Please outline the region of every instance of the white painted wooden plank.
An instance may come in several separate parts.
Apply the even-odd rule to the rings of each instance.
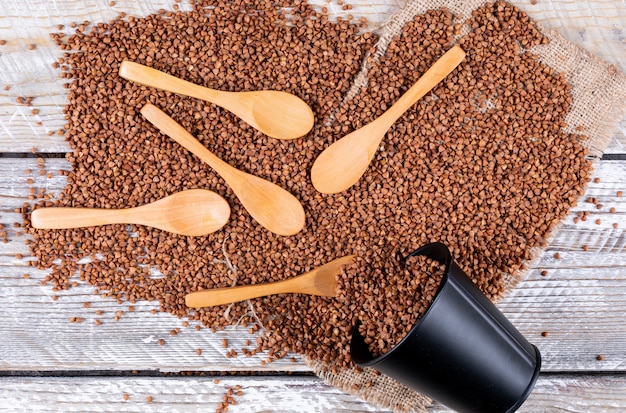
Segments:
[[[7,377],[0,379],[0,404],[3,412],[161,412],[215,412],[229,388],[241,385],[242,396],[234,395],[237,404],[229,406],[229,412],[292,412],[296,413],[367,412],[384,412],[361,400],[325,384],[319,379],[313,377],[291,378],[250,377],[222,378],[216,385],[213,378],[74,378],[29,378]],[[152,402],[145,401],[148,396],[152,396]],[[124,394],[128,394],[128,401],[124,401]]]
[[[121,305],[93,294],[91,287],[81,286],[57,294],[47,286],[38,285],[44,273],[27,268],[9,267],[0,269],[0,334],[5,340],[0,346],[0,370],[127,369],[146,369],[166,371],[195,370],[257,370],[306,371],[300,362],[294,364],[285,359],[262,367],[263,354],[248,358],[226,359],[220,340],[227,338],[230,347],[239,350],[247,338],[253,342],[256,336],[250,336],[245,329],[233,329],[212,334],[209,330],[195,331],[193,322],[189,328],[182,327],[182,321],[167,314],[151,314],[150,310],[158,308],[157,304],[141,302],[134,305],[136,311],[128,312],[128,303]],[[598,276],[597,269],[577,269],[564,271],[557,268],[549,277],[531,276],[498,305],[505,314],[542,352],[544,371],[576,371],[581,370],[626,371],[626,324],[623,316],[626,312],[626,281],[623,274],[617,274],[611,279],[606,275]],[[70,316],[85,318],[82,324],[69,323]],[[169,331],[181,327],[181,334],[170,336]],[[122,318],[115,322],[115,315],[118,310],[124,311]],[[163,347],[157,344],[161,337],[167,342]],[[197,348],[204,350],[201,357],[195,353]],[[31,279],[22,278],[25,272],[30,273]],[[90,308],[84,308],[84,302],[92,303]],[[96,327],[95,320],[101,320],[102,325]],[[96,310],[103,310],[103,315],[97,315]],[[541,332],[549,332],[547,337],[542,337]],[[599,355],[603,356],[602,362],[595,359]]]
[[[67,123],[63,119],[62,110],[66,103],[66,97],[58,71],[49,67],[62,53],[50,40],[49,33],[57,31],[56,25],[86,20],[94,22],[108,21],[122,11],[135,16],[146,15],[161,8],[171,9],[172,1],[118,0],[112,8],[109,0],[88,1],[80,0],[59,0],[52,2],[44,0],[30,0],[26,2],[0,2],[0,39],[6,40],[7,44],[0,47],[0,152],[25,152],[33,148],[42,152],[64,152],[70,149],[62,137],[55,133]],[[528,0],[513,1],[536,19],[548,27],[555,28],[571,41],[626,71],[626,54],[623,41],[626,22],[626,4],[617,0],[555,1],[540,0],[535,6]],[[335,3],[330,4],[325,0],[312,0],[311,4],[325,5],[331,14],[340,15],[352,14],[357,17],[364,16],[374,23],[382,23],[398,6],[399,0],[382,0],[376,1],[350,0],[353,10],[344,11]],[[623,120],[607,152],[614,153],[623,153],[626,146],[626,137]],[[31,96],[35,98],[31,108],[15,104],[18,96]],[[31,113],[32,108],[39,109],[40,113],[34,117]],[[36,44],[36,50],[28,50],[29,44]],[[180,2],[182,9],[189,7],[187,2]],[[3,90],[6,85],[12,86],[9,91]]]
[[[240,354],[245,345],[246,339],[254,343],[258,334],[249,334],[247,329],[234,327],[213,333],[208,329],[195,330],[196,322],[190,322],[188,327],[183,327],[183,321],[167,313],[151,313],[159,308],[158,303],[141,301],[133,304],[134,310],[130,311],[130,303],[119,304],[115,301],[93,294],[93,288],[82,284],[67,291],[55,292],[48,286],[39,285],[45,273],[22,267],[0,267],[0,337],[4,337],[0,345],[0,370],[157,370],[162,372],[191,370],[226,371],[310,371],[300,362],[293,362],[288,358],[262,365],[267,356],[263,352],[251,357],[226,358],[227,350],[234,349]],[[84,320],[78,324],[70,322],[71,317],[80,317]],[[222,339],[228,339],[228,348],[223,348]],[[171,330],[180,329],[180,333],[171,336]],[[117,321],[118,310],[124,312]],[[203,350],[201,356],[196,353],[197,349]],[[24,273],[31,275],[28,279],[23,278]],[[91,304],[86,309],[84,302]],[[158,343],[161,338],[165,344]]]
[[[263,354],[248,358],[225,359],[220,339],[227,338],[232,348],[240,349],[248,335],[246,330],[235,329],[212,334],[206,329],[198,332],[192,327],[182,329],[182,321],[167,314],[152,315],[149,311],[158,307],[153,303],[137,303],[134,312],[128,312],[128,303],[122,304],[95,295],[90,287],[81,285],[68,291],[54,293],[49,286],[38,285],[46,274],[25,265],[30,258],[25,236],[16,237],[14,228],[8,228],[10,243],[0,245],[0,334],[5,339],[0,346],[0,370],[120,370],[124,369],[174,371],[188,370],[225,371],[308,371],[301,362],[293,363],[285,359],[262,367]],[[599,164],[595,173],[601,182],[590,182],[586,196],[597,197],[605,206],[601,211],[582,201],[575,210],[588,210],[608,223],[619,222],[618,230],[589,222],[576,224],[572,222],[573,212],[530,273],[528,279],[498,304],[519,329],[542,350],[544,371],[626,371],[626,268],[625,247],[626,197],[617,197],[616,192],[626,184],[626,162],[606,161]],[[56,174],[51,178],[39,177],[36,158],[16,159],[0,158],[0,222],[9,227],[22,218],[12,210],[27,201],[28,187],[22,173],[29,168],[34,171],[35,185],[48,185],[48,190],[58,194],[66,180]],[[70,167],[64,159],[47,159],[44,170],[54,171]],[[113,320],[118,309],[126,312],[119,322]],[[84,323],[72,324],[69,317],[84,317]],[[172,338],[169,331],[181,327],[182,333]],[[166,345],[158,346],[158,338],[166,339]],[[194,352],[197,348],[204,349],[201,357]],[[615,207],[618,213],[610,214],[609,207]],[[101,326],[95,327],[95,319],[103,321]],[[549,271],[547,276],[539,275],[542,269]],[[95,313],[98,309],[105,311],[101,317]],[[581,248],[584,244],[590,245],[586,252]],[[85,302],[91,302],[91,308],[84,308]],[[554,256],[556,251],[562,256],[558,260]],[[603,355],[603,361],[596,360],[597,355]]]
[[[626,275],[624,270],[620,273],[602,272],[594,268],[586,269],[552,270],[549,276],[532,275],[497,305],[514,325],[534,344],[540,349],[544,363],[544,371],[572,371],[587,370],[610,371],[626,371],[626,323],[623,318],[626,313],[626,301],[623,296],[626,291]]]
[[[200,412],[215,411],[230,387],[241,386],[242,395],[233,395],[237,404],[229,406],[229,412],[238,413],[281,412],[285,413],[384,412],[388,411],[373,406],[353,396],[348,395],[326,384],[316,377],[221,377],[216,384],[213,378],[193,377],[189,378],[175,377],[164,378],[142,377],[43,377],[2,377],[0,381],[0,406],[4,412],[155,412]],[[541,375],[531,395],[517,412],[623,412],[626,407],[626,377],[605,375]],[[451,412],[440,404],[436,404],[427,411],[433,413]],[[145,401],[148,396],[152,396],[152,402]],[[128,394],[128,400],[124,400],[124,394]]]
[[[626,161],[601,161],[596,165],[592,179],[600,179],[600,182],[590,181],[586,192],[577,206],[572,209],[571,213],[560,229],[557,237],[551,243],[551,248],[560,251],[570,250],[574,251],[585,245],[593,252],[599,249],[607,249],[611,241],[619,244],[621,233],[626,227]],[[37,192],[43,189],[48,193],[58,195],[66,184],[66,178],[58,174],[58,170],[70,170],[71,166],[65,159],[59,158],[44,159],[44,177],[39,174],[38,161],[34,158],[0,158],[0,223],[13,225],[19,218],[19,214],[14,213],[14,208],[20,208],[25,202],[29,202],[28,195],[31,187],[36,188]],[[579,211],[585,211],[589,213],[587,221],[574,223],[574,218]],[[591,197],[596,198],[603,208],[598,209],[596,205],[585,201]],[[33,179],[33,184],[28,184],[28,178]],[[613,228],[614,223],[618,223],[618,229]],[[46,177],[48,173],[52,173],[51,178]],[[619,191],[623,193],[621,197],[617,195]],[[611,213],[611,208],[615,208],[615,213]],[[601,220],[600,224],[596,223],[597,218]]]
[[[626,117],[619,124],[612,139],[605,152],[605,154],[622,154],[626,153]]]
[[[66,177],[59,174],[59,171],[71,171],[71,164],[63,158],[56,158],[42,159],[42,169],[39,168],[39,159],[31,157],[30,158],[0,158],[0,213],[11,213],[16,208],[21,208],[24,203],[29,201],[30,189],[35,187],[37,195],[42,189],[47,193],[54,194],[56,198],[67,183]],[[3,221],[0,217],[0,222],[6,223],[7,218]],[[39,174],[43,169],[44,175]],[[47,177],[49,173],[51,177]]]
[[[569,413],[612,412],[623,412],[626,408],[626,377],[622,375],[613,376],[609,375],[588,376],[584,375],[540,375],[535,387],[524,404],[519,408],[518,413],[548,413],[565,412]],[[451,410],[436,404],[428,413],[447,413]]]
[[[65,187],[66,179],[58,174],[59,170],[69,171],[72,165],[63,158],[44,158],[43,163],[43,169],[47,174],[43,176],[39,175],[38,161],[36,157],[20,158],[0,157],[0,208],[6,211],[17,207],[21,207],[23,203],[28,201],[29,190],[31,186],[39,190],[43,188],[48,192],[57,194]],[[608,160],[597,163],[593,172],[592,179],[598,178],[600,182],[591,181],[583,198],[594,197],[603,205],[602,209],[585,202],[581,202],[572,210],[574,214],[580,210],[586,210],[593,214],[600,214],[604,217],[608,216],[611,206],[624,213],[626,209],[626,160]],[[584,227],[595,228],[591,219],[586,223],[580,223],[575,227],[580,228]],[[624,192],[622,198],[616,195],[618,191]],[[35,181],[31,184],[26,183],[29,177]],[[46,177],[48,173],[52,174],[51,178]],[[566,222],[571,225],[571,219]]]

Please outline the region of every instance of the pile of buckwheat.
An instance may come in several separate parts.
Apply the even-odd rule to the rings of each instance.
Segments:
[[[368,85],[347,103],[342,100],[367,55],[374,50],[376,37],[348,21],[332,21],[302,1],[198,1],[191,12],[163,12],[144,18],[122,16],[111,22],[80,28],[71,37],[54,36],[66,53],[61,66],[69,84],[67,140],[74,151],[67,156],[73,165],[68,184],[58,200],[40,205],[122,208],[146,204],[187,188],[208,188],[226,197],[232,208],[231,220],[220,232],[203,237],[185,237],[142,226],[115,225],[68,230],[34,230],[31,248],[39,268],[53,268],[48,280],[58,289],[69,288],[74,273],[102,293],[121,301],[158,300],[163,311],[201,321],[206,327],[221,328],[243,316],[244,321],[267,329],[251,353],[267,349],[270,361],[293,351],[327,363],[333,368],[350,366],[349,341],[357,318],[365,323],[364,331],[379,331],[374,324],[384,319],[388,329],[380,344],[380,352],[409,329],[428,304],[439,282],[423,266],[401,267],[399,259],[426,242],[441,241],[448,245],[459,265],[490,298],[502,293],[502,276],[520,270],[531,248],[540,245],[577,199],[588,181],[590,166],[578,137],[562,132],[571,99],[566,78],[538,61],[526,48],[547,41],[523,12],[503,1],[478,8],[469,22],[458,21],[448,10],[432,10],[412,20],[379,60],[369,59]],[[145,64],[198,84],[222,90],[278,89],[294,93],[312,106],[317,122],[310,134],[295,141],[281,141],[265,137],[228,112],[205,102],[147,88],[121,79],[116,73],[124,58]],[[364,177],[348,191],[334,195],[317,194],[308,175],[316,156],[332,142],[381,115],[418,77],[456,41],[468,54],[458,68],[392,126]],[[308,223],[303,231],[289,238],[272,234],[254,222],[222,179],[205,164],[151,126],[138,112],[149,101],[177,120],[220,158],[240,169],[276,183],[294,194],[304,205]],[[271,296],[229,306],[191,310],[184,305],[185,294],[201,289],[253,284],[290,278],[349,253],[358,257],[340,276],[337,299],[298,295]],[[94,258],[89,263],[77,264],[85,255]],[[469,33],[460,35],[463,23],[469,26]],[[156,267],[164,276],[151,275]]]

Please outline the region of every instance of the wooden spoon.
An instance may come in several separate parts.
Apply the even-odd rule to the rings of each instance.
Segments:
[[[118,209],[82,208],[63,207],[41,208],[34,210],[31,215],[31,224],[34,228],[45,229],[59,229],[74,228],[112,224],[137,224],[144,225],[183,235],[196,236],[206,235],[215,232],[224,226],[230,217],[230,207],[226,200],[212,191],[200,189],[193,189],[176,193],[154,202],[134,208]]]
[[[350,255],[339,258],[304,274],[285,280],[264,284],[232,287],[198,291],[186,295],[185,299],[187,307],[198,308],[226,304],[269,295],[287,293],[298,293],[330,297],[336,296],[336,277],[340,272],[341,266],[351,263],[355,255]]]
[[[261,225],[270,231],[279,235],[292,235],[298,233],[305,225],[305,214],[302,205],[292,194],[275,184],[261,178],[236,169],[216,156],[174,120],[152,104],[146,104],[141,111],[143,116],[162,132],[194,154],[214,169],[227,183],[253,218]]]
[[[378,118],[361,128],[352,132],[334,143],[324,150],[315,161],[311,171],[311,177],[313,185],[320,193],[336,193],[344,191],[358,181],[368,167],[383,137],[396,120],[409,108],[458,66],[465,56],[465,52],[458,46],[454,46],[430,67],[424,75],[392,106]]]
[[[314,125],[314,115],[311,109],[303,100],[292,94],[285,92],[270,90],[235,92],[220,91],[200,86],[146,66],[129,61],[123,61],[118,74],[125,79],[163,90],[208,101],[230,111],[261,132],[271,137],[279,139],[293,139],[306,135]]]

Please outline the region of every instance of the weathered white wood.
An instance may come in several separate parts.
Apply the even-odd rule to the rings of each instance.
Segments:
[[[57,294],[48,287],[38,285],[44,274],[25,268],[0,268],[0,334],[4,339],[0,349],[0,370],[81,370],[98,369],[107,370],[142,369],[168,371],[193,370],[222,371],[258,370],[303,371],[308,370],[300,363],[291,363],[287,358],[262,367],[263,354],[226,360],[221,340],[227,338],[230,348],[241,350],[244,340],[255,340],[245,329],[232,329],[213,334],[209,330],[195,331],[193,322],[189,328],[182,327],[182,321],[166,314],[151,314],[150,310],[159,307],[153,303],[136,303],[134,312],[129,312],[127,303],[121,305],[92,294],[92,288],[81,286]],[[626,312],[626,280],[623,273],[602,274],[595,268],[587,269],[551,270],[548,277],[532,276],[498,304],[505,314],[542,352],[544,371],[626,371],[626,324],[623,316]],[[81,317],[85,320],[79,324],[69,322],[70,317]],[[119,322],[114,320],[118,310],[125,311]],[[169,331],[181,327],[181,334],[170,336]],[[157,344],[161,337],[167,342],[163,347]],[[200,357],[194,352],[199,348],[204,350]],[[22,279],[25,272],[31,275],[31,279]],[[84,302],[91,302],[91,308],[84,308]],[[95,326],[95,319],[101,320],[103,325]],[[105,312],[100,316],[95,313],[99,308]],[[603,356],[602,362],[595,359],[599,355]],[[549,333],[546,338],[540,334],[545,331]]]
[[[541,412],[550,413],[564,412],[571,413],[607,412],[623,412],[626,408],[626,377],[622,375],[613,376],[609,375],[588,376],[584,375],[540,375],[536,385],[526,401],[517,412],[522,413],[537,413]],[[429,413],[447,413],[451,411],[440,405],[436,405],[429,409]]]
[[[25,152],[34,148],[41,152],[66,152],[69,148],[63,137],[55,133],[65,125],[62,110],[67,102],[60,71],[49,66],[63,53],[50,40],[49,33],[58,31],[57,24],[66,24],[65,32],[70,33],[69,23],[87,20],[93,22],[109,21],[122,11],[135,16],[147,15],[161,8],[170,9],[174,1],[118,0],[112,8],[109,0],[102,0],[87,2],[80,0],[59,0],[52,2],[44,0],[30,0],[26,2],[0,2],[0,38],[8,42],[0,48],[0,152]],[[528,0],[520,0],[514,2],[536,19],[547,26],[558,30],[571,41],[626,71],[626,55],[623,41],[626,24],[626,4],[616,0],[554,1],[540,0],[535,6]],[[311,0],[310,4],[325,5],[331,14],[345,16],[349,13],[357,18],[364,16],[371,22],[373,27],[382,22],[399,6],[400,0],[381,0],[377,1],[357,0],[349,1],[355,7],[349,11],[343,11],[335,1],[330,4],[325,0]],[[623,121],[607,151],[611,153],[623,152],[626,144]],[[18,96],[30,96],[35,98],[31,108],[15,104]],[[188,2],[180,2],[180,8],[189,9]],[[40,109],[39,115],[31,115],[32,108]],[[30,43],[37,46],[35,50],[28,50]],[[8,92],[3,89],[6,85],[12,86]]]
[[[607,149],[604,154],[621,154],[626,153],[626,119],[623,119],[618,126],[612,139]]]
[[[241,350],[246,339],[255,340],[246,330],[234,329],[213,334],[209,330],[195,331],[193,322],[189,328],[182,328],[182,321],[168,314],[151,314],[150,310],[158,308],[155,303],[136,303],[134,312],[128,312],[128,303],[120,304],[93,294],[92,288],[82,285],[68,291],[54,292],[51,287],[38,285],[46,273],[25,265],[30,258],[25,235],[17,236],[12,222],[21,222],[21,215],[12,211],[28,200],[29,187],[23,174],[26,169],[32,169],[33,184],[56,194],[63,188],[66,179],[55,172],[70,167],[64,159],[47,159],[44,165],[45,171],[54,171],[53,177],[39,176],[36,158],[13,159],[0,157],[0,221],[7,229],[10,243],[0,245],[0,336],[4,338],[0,348],[0,370],[150,370],[173,371],[189,370],[208,371],[308,371],[302,364],[283,360],[262,366],[263,354],[248,358],[227,359],[220,340],[227,338],[232,349]],[[498,304],[519,329],[542,351],[544,371],[626,371],[626,264],[625,251],[626,197],[617,197],[616,192],[626,186],[626,161],[602,161],[594,172],[600,183],[590,182],[586,197],[595,197],[605,205],[600,211],[592,204],[581,202],[567,219],[525,281]],[[578,210],[589,210],[591,215],[587,222],[573,223],[573,217]],[[70,317],[84,317],[83,324],[69,323]],[[114,319],[117,310],[125,311],[117,323]],[[169,334],[174,328],[181,328],[181,333],[174,337]],[[597,216],[602,220],[601,226],[593,223]],[[167,340],[164,346],[157,345],[160,338]],[[197,348],[204,349],[201,357],[195,353]],[[95,319],[102,320],[102,325],[96,328]],[[95,313],[98,309],[105,311],[100,317]],[[613,229],[612,222],[619,223],[618,229]],[[603,361],[595,360],[598,355],[603,355]],[[610,207],[616,208],[617,213],[611,214]],[[89,309],[84,307],[85,302],[91,302]],[[545,268],[547,276],[539,275]],[[553,257],[558,251],[560,259]]]
[[[230,387],[241,386],[242,394],[233,396],[237,404],[229,406],[229,411],[238,413],[281,412],[285,413],[388,412],[329,386],[316,377],[220,377],[217,384],[212,377],[173,377],[165,378],[143,377],[116,377],[112,378],[92,377],[5,377],[0,379],[0,404],[4,412],[127,412],[204,412],[215,411]],[[596,376],[542,375],[539,379],[532,393],[520,409],[519,413],[532,412],[623,412],[626,407],[626,376]],[[446,413],[452,411],[436,403],[428,411],[432,413]],[[152,402],[145,401],[148,396],[152,396]],[[128,394],[128,400],[124,400],[124,394]]]
[[[229,412],[308,412],[312,413],[337,412],[382,412],[386,410],[374,408],[358,398],[347,395],[313,377],[279,378],[259,377],[220,378],[217,384],[210,378],[28,378],[0,378],[0,403],[4,412],[26,412],[30,411],[45,412],[112,412],[215,412],[229,388],[240,385],[243,394],[233,396],[237,403],[229,407]],[[149,403],[145,399],[152,395],[153,401]],[[124,401],[124,393],[129,395],[128,401]]]
[[[92,287],[80,285],[68,291],[55,292],[48,286],[39,285],[45,273],[31,268],[15,266],[8,267],[0,266],[0,337],[4,338],[0,346],[0,370],[9,371],[68,370],[158,370],[162,372],[191,370],[224,371],[309,371],[301,362],[293,362],[288,358],[262,365],[267,356],[263,352],[251,357],[226,358],[227,350],[234,349],[240,354],[245,345],[246,339],[255,342],[257,334],[249,334],[247,329],[234,327],[214,333],[203,327],[199,332],[194,328],[198,323],[190,322],[188,327],[183,327],[183,321],[169,314],[150,312],[159,308],[157,303],[141,301],[133,304],[134,310],[130,312],[129,303],[121,304],[94,294]],[[78,324],[70,322],[71,317],[80,317],[84,320]],[[228,339],[228,349],[222,346],[222,339]],[[171,336],[171,331],[178,328],[180,333]],[[117,322],[118,310],[123,312]],[[203,350],[201,356],[196,353],[197,349]],[[163,345],[159,344],[160,339],[166,340]],[[87,301],[89,308],[84,308]]]
[[[550,269],[550,275],[545,278],[535,274],[523,282],[508,296],[497,305],[511,321],[542,353],[544,371],[577,371],[581,370],[622,371],[626,370],[626,324],[623,316],[626,312],[626,302],[623,297],[626,290],[626,280],[623,269],[620,275],[616,266],[611,272],[600,268]],[[602,360],[598,360],[597,356],[602,356]],[[543,332],[548,334],[545,338]]]

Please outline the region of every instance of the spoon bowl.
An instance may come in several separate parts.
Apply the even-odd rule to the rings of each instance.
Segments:
[[[465,56],[465,52],[458,46],[454,46],[432,65],[417,82],[386,111],[378,118],[361,128],[354,131],[335,142],[324,150],[315,161],[311,170],[311,179],[314,186],[319,192],[330,194],[342,192],[357,182],[369,166],[379,145],[389,128],[416,102],[433,88],[459,65]]]
[[[290,93],[272,90],[234,92],[220,91],[197,85],[155,69],[130,61],[123,61],[119,69],[119,75],[123,78],[147,86],[207,101],[217,105],[231,112],[264,134],[273,138],[288,140],[302,137],[310,131],[314,123],[314,114],[310,107],[301,99]]]
[[[274,294],[297,293],[329,297],[336,297],[337,277],[340,273],[342,266],[352,263],[355,255],[349,255],[337,259],[301,275],[289,279],[276,282],[255,285],[231,287],[197,291],[186,295],[185,300],[187,307],[196,308],[221,305]]]
[[[43,229],[63,229],[116,224],[136,224],[143,225],[182,235],[195,236],[202,236],[215,232],[223,227],[227,222],[230,216],[230,206],[224,198],[212,191],[200,189],[193,189],[176,193],[151,203],[132,208],[120,209],[85,208],[62,207],[40,208],[33,211],[31,215],[31,224],[34,228]]]

